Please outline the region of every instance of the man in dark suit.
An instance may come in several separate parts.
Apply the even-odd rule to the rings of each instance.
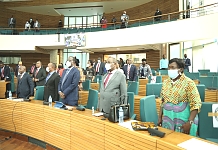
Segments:
[[[132,64],[132,59],[128,59],[128,63],[127,61],[128,64],[123,67],[124,73],[126,77],[127,80],[132,81],[136,81],[137,74],[137,70],[136,66]]]
[[[16,20],[13,16],[12,14],[12,17],[8,19],[8,24],[9,28],[15,28],[16,22]]]
[[[189,66],[191,66],[191,62],[189,58],[187,58],[187,54],[184,54],[184,58],[185,68],[183,69],[187,69],[188,73],[189,71]]]
[[[11,77],[10,70],[9,66],[4,65],[4,64],[1,60],[0,63],[0,68],[1,78],[0,79],[3,80],[7,81],[11,81]],[[8,83],[6,85],[6,90],[5,97],[8,98],[8,91],[11,91],[11,85],[12,84]]]
[[[15,69],[15,76],[17,77],[19,74],[19,69],[21,65],[22,67],[22,61],[19,61],[18,64]]]
[[[58,86],[58,88],[59,94],[62,99],[63,103],[69,105],[73,106],[77,106],[78,104],[78,98],[79,100],[78,93],[78,86],[80,79],[80,74],[79,70],[74,66],[76,66],[76,62],[75,58],[71,57],[69,57],[67,63],[66,61],[66,66],[69,68],[64,70]]]
[[[52,63],[49,63],[47,68],[49,68],[45,70],[49,71],[49,72],[46,78],[44,90],[44,101],[46,101],[48,102],[49,95],[50,96],[52,97],[52,101],[57,101],[59,100],[58,89],[58,85],[60,80],[60,76],[56,73],[56,64]]]
[[[94,67],[96,74],[97,75],[104,75],[105,66],[104,62],[101,62],[101,58],[98,58],[98,61],[99,62],[95,63]]]
[[[44,68],[42,68],[42,64],[41,61],[37,61],[36,66],[36,68],[33,74],[33,80],[35,84],[35,86],[44,86],[46,77],[46,72]]]
[[[30,75],[27,73],[26,72],[26,67],[24,66],[20,66],[19,70],[19,74],[21,75],[18,76],[17,91],[16,89],[17,98],[24,98],[28,99],[29,97],[30,96],[34,94],[34,84],[32,80]]]
[[[159,17],[155,17],[154,20],[156,21],[160,21],[162,16],[158,16],[163,14],[162,13],[159,9],[160,8],[158,8],[155,13],[156,14],[154,15]]]

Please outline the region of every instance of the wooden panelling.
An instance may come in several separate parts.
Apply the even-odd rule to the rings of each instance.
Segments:
[[[0,81],[0,98],[5,98],[6,86],[7,82],[4,82],[4,80],[2,81]]]
[[[205,93],[205,100],[203,101],[208,102],[218,102],[218,90],[207,90],[206,88]]]
[[[99,83],[91,83],[91,89],[97,90],[98,92],[99,88]]]
[[[79,91],[79,99],[78,103],[81,105],[86,105],[88,100],[89,91]]]

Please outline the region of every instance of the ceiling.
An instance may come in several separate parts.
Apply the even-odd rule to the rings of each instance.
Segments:
[[[90,2],[78,3],[64,4],[52,5],[32,6],[14,7],[10,7],[9,9],[26,12],[38,14],[48,15],[55,16],[63,15],[66,16],[88,16],[100,14],[107,13],[115,12],[127,9],[141,5],[149,2],[153,0],[125,0],[123,1],[116,1],[96,2]]]

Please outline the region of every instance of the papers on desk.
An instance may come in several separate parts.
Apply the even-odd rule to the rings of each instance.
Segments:
[[[132,127],[131,122],[135,121],[134,122],[137,120],[129,120],[131,121],[127,121],[120,124],[117,124],[132,131],[134,131]]]
[[[97,113],[91,114],[96,117],[103,116],[103,112],[99,112]]]
[[[156,83],[156,76],[151,76],[151,79],[150,83]]]
[[[214,128],[218,128],[218,116],[214,116],[213,119],[213,126]],[[214,113],[218,113],[218,104],[213,104],[212,107],[212,112]]]
[[[186,141],[179,144],[178,145],[178,146],[187,150],[206,150],[204,149],[213,150],[218,150],[218,146],[217,146],[213,144],[208,143],[197,139],[196,138],[192,138],[192,139]]]

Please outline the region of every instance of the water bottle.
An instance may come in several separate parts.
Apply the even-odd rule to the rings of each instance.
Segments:
[[[119,124],[123,123],[123,110],[121,106],[119,109]]]
[[[12,93],[13,92],[9,91],[9,99],[12,100]]]
[[[52,98],[50,94],[48,101],[49,103],[49,107],[52,107]]]
[[[99,78],[97,78],[97,83],[99,83]]]
[[[95,113],[94,108],[94,106],[92,106],[92,115]]]

